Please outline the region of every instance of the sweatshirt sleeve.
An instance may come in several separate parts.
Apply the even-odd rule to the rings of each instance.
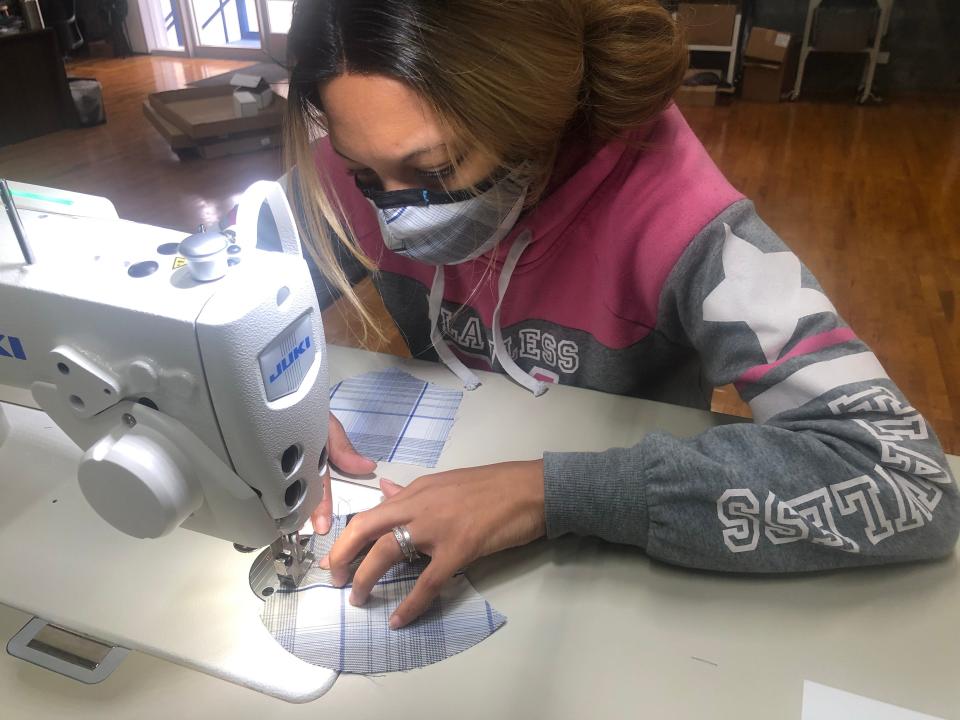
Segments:
[[[960,528],[960,497],[935,432],[890,379],[870,349],[844,323],[811,274],[756,214],[750,201],[740,201],[729,208],[695,237],[668,279],[661,295],[658,329],[673,341],[696,348],[712,386],[733,383],[752,410],[754,422],[719,426],[687,440],[654,431],[633,447],[597,453],[545,453],[546,532],[552,537],[571,532],[642,546],[652,557],[683,566],[739,572],[789,572],[938,558],[953,551]]]

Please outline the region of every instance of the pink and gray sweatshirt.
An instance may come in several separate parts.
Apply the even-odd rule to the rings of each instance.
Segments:
[[[493,253],[446,269],[439,323],[445,341],[469,368],[501,370],[492,339],[501,271],[516,238],[533,238],[508,276],[499,319],[504,349],[522,370],[538,379],[707,409],[713,387],[733,383],[752,410],[755,422],[721,425],[688,440],[651,432],[637,446],[590,453],[544,452],[547,535],[576,533],[639,546],[658,559],[684,566],[742,572],[798,571],[935,558],[952,552],[960,529],[960,496],[934,431],[905,398],[872,353],[839,316],[811,274],[720,173],[675,106],[670,107],[644,133],[642,143],[612,142],[602,147],[526,214]],[[436,268],[397,255],[384,247],[374,212],[327,143],[321,142],[318,157],[363,249],[380,267],[373,278],[414,357],[435,359],[427,301]],[[319,294],[330,296],[317,274]]]

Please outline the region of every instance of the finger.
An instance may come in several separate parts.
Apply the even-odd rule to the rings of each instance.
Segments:
[[[341,471],[348,474],[359,475],[369,474],[375,469],[376,465],[374,461],[364,457],[357,452],[350,441],[342,425],[331,412],[329,418],[328,443],[329,457],[331,462]]]
[[[404,487],[384,477],[380,479],[380,488],[385,498],[389,499],[404,489]]]
[[[417,581],[409,594],[391,616],[389,623],[392,629],[397,629],[405,626],[417,618],[428,609],[430,605],[440,592],[443,586],[453,575],[461,564],[454,558],[443,555],[434,555],[432,560]]]
[[[332,493],[330,476],[328,471],[323,478],[323,498],[311,515],[311,523],[316,534],[324,535],[328,533],[330,529],[332,520]]]
[[[401,560],[403,556],[398,543],[391,532],[380,537],[370,550],[354,574],[350,599],[351,605],[360,606],[367,602],[370,593],[376,583],[389,569],[393,564]]]
[[[404,506],[396,503],[385,503],[367,511],[357,514],[347,525],[328,553],[327,564],[332,576],[332,583],[336,586],[341,586],[349,580],[349,567],[354,558],[371,543],[397,526],[409,521]]]

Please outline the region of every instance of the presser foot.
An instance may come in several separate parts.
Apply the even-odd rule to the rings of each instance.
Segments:
[[[269,546],[273,554],[273,561],[274,569],[281,584],[297,587],[314,562],[314,555],[307,549],[308,537],[302,537],[298,531],[281,537]]]
[[[261,552],[254,561],[249,574],[250,586],[255,595],[261,599],[268,597],[282,587],[288,588],[298,586],[312,565],[315,559],[314,554],[308,550],[310,535],[302,536],[298,533],[292,533],[279,538]]]

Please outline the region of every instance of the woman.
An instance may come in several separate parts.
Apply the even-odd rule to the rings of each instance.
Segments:
[[[313,0],[297,4],[288,44],[294,62],[289,97],[288,137],[313,238],[333,238],[311,248],[328,283],[356,305],[349,283],[375,267],[374,280],[415,357],[438,357],[471,388],[479,383],[471,368],[498,368],[536,395],[555,382],[705,407],[712,387],[733,382],[753,410],[755,423],[721,426],[688,440],[652,433],[633,448],[594,453],[545,452],[541,460],[459,470],[423,477],[404,489],[384,480],[385,503],[353,519],[325,560],[339,583],[347,582],[349,562],[373,542],[353,579],[352,602],[363,604],[380,575],[414,546],[433,560],[390,622],[397,628],[418,617],[450,574],[480,556],[537,539],[575,532],[635,545],[661,560],[686,566],[741,572],[802,571],[934,558],[951,552],[958,534],[958,494],[935,435],[824,296],[816,281],[717,170],[670,100],[685,69],[685,49],[670,16],[653,0]],[[331,458],[349,473],[373,467],[353,452],[337,422],[331,425]],[[321,531],[329,526],[329,493],[314,519]]]

